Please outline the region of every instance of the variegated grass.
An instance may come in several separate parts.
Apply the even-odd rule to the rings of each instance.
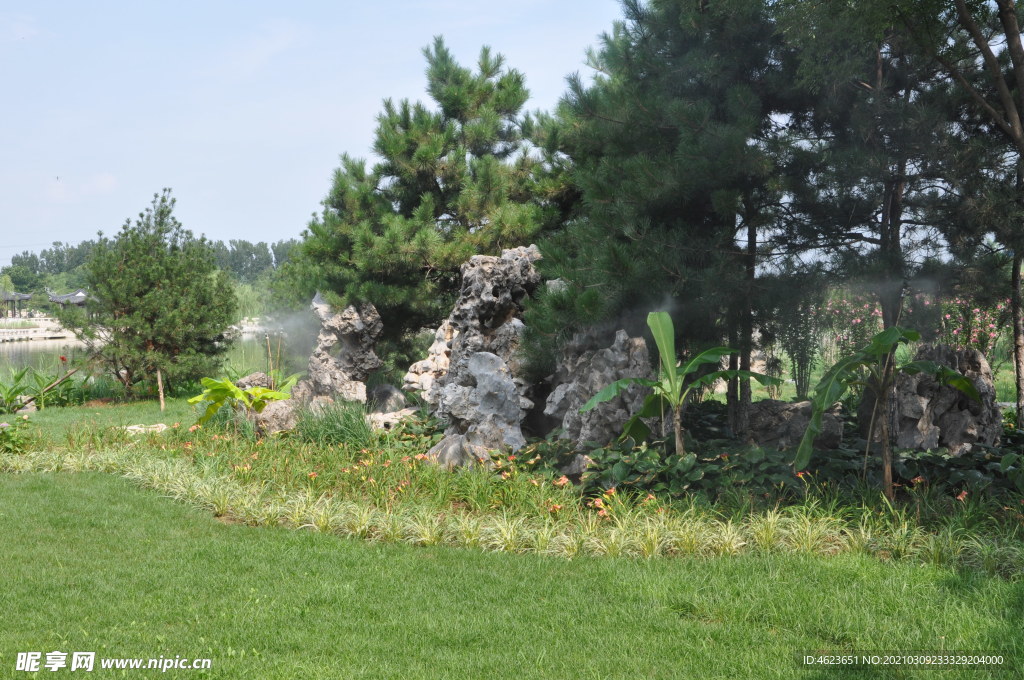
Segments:
[[[97,447],[0,455],[0,470],[11,473],[44,472],[103,472],[117,475],[223,518],[255,525],[300,528],[366,540],[409,543],[418,546],[447,545],[501,552],[545,554],[570,559],[586,555],[633,559],[728,556],[750,553],[793,552],[819,555],[857,552],[892,560],[909,560],[940,567],[966,567],[1010,578],[1024,573],[1020,535],[983,516],[979,500],[931,531],[920,524],[917,517],[937,511],[927,503],[942,504],[942,499],[901,506],[883,502],[844,506],[833,498],[807,499],[802,504],[736,513],[719,509],[695,497],[677,504],[646,504],[615,494],[602,495],[603,503],[585,502],[576,490],[553,484],[552,479],[519,471],[508,478],[482,467],[452,472],[420,462],[400,451],[385,455],[331,450],[346,473],[322,467],[319,475],[341,475],[330,493],[312,482],[307,452],[268,448],[246,449],[245,457],[226,458],[217,452],[230,453],[233,443],[214,442],[215,450],[202,455],[172,450],[175,440],[167,438],[168,450],[153,448],[153,442],[137,440]],[[269,479],[262,470],[299,465],[298,471]],[[366,476],[379,490],[368,494]]]

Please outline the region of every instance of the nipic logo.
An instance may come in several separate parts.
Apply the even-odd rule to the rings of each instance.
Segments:
[[[71,671],[83,670],[87,672],[93,671],[96,664],[96,652],[74,652],[70,654],[60,651],[45,652],[17,652],[15,671],[37,672],[41,670],[54,671],[65,668]],[[99,664],[101,669],[147,669],[165,672],[172,669],[179,670],[211,669],[212,663],[211,659],[183,657],[179,655],[172,658],[161,656],[157,658],[101,658]]]

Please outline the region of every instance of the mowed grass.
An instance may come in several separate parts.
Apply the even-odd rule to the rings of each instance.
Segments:
[[[31,421],[46,433],[51,442],[59,442],[68,434],[87,429],[98,429],[142,424],[147,425],[161,423],[172,425],[177,422],[186,427],[194,423],[197,417],[197,407],[188,403],[186,398],[168,398],[165,403],[166,409],[161,412],[157,400],[142,400],[126,403],[111,401],[102,402],[94,401],[78,407],[47,407],[30,415]],[[0,419],[10,419],[16,416],[8,415]]]
[[[938,650],[1002,653],[1020,669],[1024,648],[1024,583],[846,553],[829,557],[789,554],[665,560],[598,558],[563,559],[363,542],[310,532],[231,525],[107,474],[0,474],[0,677],[31,677],[14,671],[17,651],[95,651],[98,657],[210,657],[212,671],[168,671],[168,677],[263,678],[756,678],[1021,677],[1011,672],[870,670],[836,673],[798,669],[793,655],[810,649],[832,652]],[[105,677],[151,677],[153,671],[112,671]]]

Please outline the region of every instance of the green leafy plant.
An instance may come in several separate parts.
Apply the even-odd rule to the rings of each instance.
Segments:
[[[589,452],[592,463],[582,480],[586,491],[603,491],[611,488],[678,496],[689,489],[691,485],[704,477],[705,471],[698,463],[697,456],[693,453],[682,455],[673,454],[662,456],[655,447],[649,447],[644,441],[639,444],[627,437],[614,444]]]
[[[934,451],[905,451],[894,457],[894,472],[897,477],[911,484],[925,484],[929,487],[948,493],[958,490],[968,490],[973,493],[1004,494],[1024,494],[1024,460],[1019,453],[993,447],[977,446],[956,457],[944,450]]]
[[[49,398],[48,392],[55,380],[49,376],[37,370],[33,369],[30,373],[31,381],[27,386],[27,392],[29,396],[34,398],[35,404],[39,410],[44,410]]]
[[[640,442],[651,433],[641,419],[659,416],[667,409],[671,409],[675,439],[675,450],[678,455],[685,456],[684,432],[682,422],[682,414],[689,395],[694,389],[710,385],[720,379],[731,379],[737,377],[754,379],[764,385],[778,384],[779,380],[762,374],[744,370],[716,370],[698,377],[693,377],[701,367],[708,364],[719,365],[722,357],[737,351],[727,347],[714,347],[701,352],[684,364],[676,359],[674,326],[670,316],[665,312],[653,312],[648,315],[647,323],[653,334],[659,353],[661,367],[658,379],[628,378],[617,380],[594,395],[579,411],[589,411],[601,403],[611,400],[632,385],[642,385],[653,389],[639,412],[626,422],[622,438],[631,437]]]
[[[813,450],[813,441],[822,431],[823,413],[843,397],[851,387],[862,386],[875,397],[875,405],[869,430],[868,447],[875,438],[876,429],[880,434],[882,455],[884,493],[890,500],[894,498],[892,474],[892,449],[889,435],[888,410],[890,394],[897,373],[909,374],[926,373],[941,383],[956,388],[973,399],[981,400],[977,390],[967,378],[955,370],[932,361],[918,360],[896,365],[896,350],[902,344],[920,340],[920,334],[914,330],[893,326],[873,336],[869,344],[840,360],[825,373],[812,395],[812,415],[797,451],[794,466],[798,471],[808,466]]]
[[[202,393],[188,400],[189,404],[207,403],[206,409],[202,416],[196,422],[203,425],[227,404],[235,408],[241,407],[249,411],[257,413],[261,412],[269,402],[290,399],[290,390],[296,379],[294,375],[278,390],[255,386],[243,390],[235,385],[232,381],[226,378],[220,380],[204,377],[201,382],[205,388]]]
[[[8,381],[0,381],[0,413],[13,413],[22,406],[20,398],[27,388],[25,379],[30,369],[27,367],[19,371],[12,373]]]
[[[0,422],[0,453],[21,453],[25,451],[26,443],[26,437],[24,429],[28,424],[28,416],[26,415],[8,421]]]

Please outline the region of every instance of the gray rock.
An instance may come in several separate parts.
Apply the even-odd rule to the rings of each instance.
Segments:
[[[258,433],[265,436],[294,429],[297,423],[298,415],[296,409],[296,402],[292,399],[286,400],[269,402],[261,412],[253,414],[254,423]]]
[[[414,363],[404,377],[402,389],[408,391],[418,391],[428,402],[436,404],[436,394],[433,389],[434,384],[446,375],[450,364],[451,347],[456,331],[446,319],[439,327],[435,333],[433,342],[428,351],[428,356],[424,359]]]
[[[463,435],[455,434],[450,434],[429,450],[427,454],[430,460],[439,465],[450,468],[469,466],[477,464],[490,464],[490,458],[489,451],[486,447],[475,445],[467,441]]]
[[[586,334],[577,335],[565,348],[556,373],[551,380],[554,387],[546,402],[544,413],[561,421],[565,437],[581,448],[587,441],[603,445],[618,437],[625,422],[640,409],[645,397],[645,390],[639,386],[632,386],[612,400],[601,404],[586,413],[580,413],[579,409],[603,388],[617,380],[625,378],[654,378],[644,338],[630,338],[625,331],[619,330],[611,346],[600,349],[593,348],[596,338]]]
[[[382,322],[376,309],[371,303],[364,303],[357,308],[352,305],[337,313],[318,294],[313,298],[312,309],[322,323],[316,346],[310,358],[307,376],[292,389],[293,398],[305,403],[317,396],[327,396],[347,401],[366,402],[365,379],[383,364],[374,352],[373,346],[382,329]]]
[[[435,447],[437,454],[431,456],[446,465],[477,458],[480,450],[504,448],[518,449],[525,445],[520,423],[533,403],[527,396],[529,387],[521,377],[520,362],[517,354],[524,325],[519,318],[523,301],[537,289],[542,279],[533,264],[541,255],[535,246],[505,250],[500,257],[476,255],[463,265],[460,295],[448,319],[437,331],[428,358],[413,365],[402,383],[408,389],[419,389],[427,402],[435,406],[437,414],[448,421],[445,440]]]
[[[306,404],[306,408],[310,414],[318,416],[323,414],[328,409],[333,406],[335,402],[333,398],[326,396],[315,396]]]
[[[35,400],[29,401],[30,397],[26,395],[19,395],[17,398],[17,403],[22,404],[15,411],[15,413],[22,414],[33,413],[38,411],[38,407]]]
[[[444,385],[437,416],[448,420],[449,427],[445,434],[462,434],[468,443],[488,449],[500,449],[509,448],[514,451],[526,445],[520,426],[521,416],[520,401],[516,385],[505,362],[498,356],[485,352],[471,354],[465,362],[466,370],[458,374],[459,382],[449,381]]]
[[[899,448],[921,449],[946,448],[955,456],[970,451],[974,444],[994,445],[1002,432],[1001,414],[995,398],[995,388],[991,369],[982,352],[971,349],[960,350],[944,345],[922,345],[915,356],[916,360],[931,360],[959,371],[971,381],[981,396],[981,402],[973,400],[955,388],[940,384],[927,374],[899,375],[896,380],[895,403],[895,445]],[[870,399],[860,415],[862,420],[870,417]]]
[[[502,358],[517,376],[518,362],[516,356],[523,327],[522,321],[518,318],[522,311],[522,301],[537,289],[542,279],[532,263],[541,257],[535,246],[504,250],[501,257],[476,255],[461,267],[462,281],[459,297],[449,317],[437,330],[427,358],[412,365],[403,382],[404,389],[421,391],[428,403],[437,404],[443,384],[450,372],[465,370],[464,363],[470,355],[479,352],[489,352]]]
[[[388,413],[401,410],[406,407],[406,399],[402,391],[392,385],[382,384],[369,389],[367,395],[367,402],[370,407],[370,411],[374,413]]]
[[[796,447],[804,435],[811,416],[812,406],[810,401],[788,402],[767,399],[751,404],[749,420],[749,435],[754,442],[762,446],[782,450]],[[843,425],[837,406],[825,413],[822,420],[822,433],[814,440],[814,446],[820,449],[835,449],[840,446],[843,432]]]
[[[593,461],[590,457],[584,454],[576,454],[572,459],[560,472],[573,480],[579,481],[582,476]]]
[[[240,389],[244,390],[253,387],[260,387],[270,389],[272,381],[266,373],[260,372],[254,372],[239,379],[235,384]]]
[[[417,414],[417,409],[413,408],[404,408],[399,410],[388,412],[379,412],[367,414],[366,419],[372,428],[380,430],[391,430],[402,421]]]
[[[554,294],[566,292],[569,288],[567,282],[560,278],[545,281],[545,286],[548,292]]]

